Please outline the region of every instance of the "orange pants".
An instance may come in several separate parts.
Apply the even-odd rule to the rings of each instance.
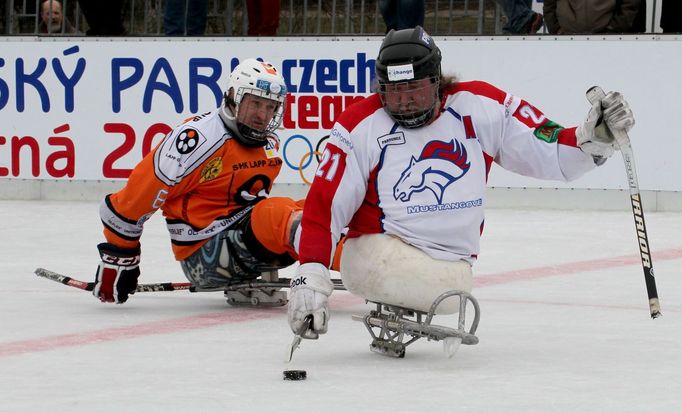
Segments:
[[[288,253],[293,259],[298,259],[298,254],[293,245],[294,233],[299,224],[302,216],[304,200],[295,201],[292,199],[284,197],[271,197],[257,203],[251,213],[251,228],[257,240],[268,250],[274,253],[279,254]]]
[[[251,228],[258,242],[269,251],[278,254],[286,253],[297,260],[298,256],[293,244],[296,230],[300,224],[305,199],[297,201],[284,197],[272,197],[259,202],[251,212]],[[332,270],[339,271],[341,254],[345,237],[342,237],[337,245],[331,268]]]

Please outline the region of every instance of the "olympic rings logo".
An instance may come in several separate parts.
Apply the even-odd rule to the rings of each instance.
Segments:
[[[287,166],[294,170],[298,170],[299,166],[293,164],[289,161],[288,152],[288,148],[291,143],[297,140],[301,140],[307,145],[308,149],[307,153],[313,152],[313,148],[311,143],[308,138],[302,135],[292,135],[284,144],[282,152],[283,159]],[[302,168],[307,168],[312,160],[307,161],[309,162]]]
[[[314,152],[309,152],[303,155],[300,162],[298,171],[301,179],[306,185],[311,186],[313,181],[309,181],[305,176],[303,172],[304,166],[303,168],[303,163],[307,160],[309,165],[310,159],[313,154],[317,157],[319,163],[319,157],[321,154],[321,152],[316,151]]]
[[[320,162],[325,142],[329,139],[329,135],[326,135],[319,140],[313,150],[313,146],[308,138],[302,135],[292,135],[284,144],[282,150],[282,156],[285,163],[288,167],[299,172],[299,175],[302,181],[309,186],[312,185],[312,181],[307,179],[304,174],[304,170],[308,168],[311,164],[313,159],[313,154],[318,163]],[[307,151],[304,152],[297,164],[293,164],[290,159],[289,151],[291,150],[289,146],[292,142],[301,140],[303,142]]]

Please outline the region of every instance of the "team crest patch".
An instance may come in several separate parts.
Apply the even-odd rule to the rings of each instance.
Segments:
[[[550,120],[549,120],[534,130],[534,136],[539,139],[549,143],[553,143],[557,141],[559,133],[565,128]]]
[[[438,204],[442,203],[444,192],[448,186],[463,177],[470,168],[466,147],[454,139],[449,142],[435,141],[427,142],[418,158],[412,156],[409,164],[403,172],[393,189],[394,198],[403,202],[409,202],[413,194],[428,190],[435,196]]]
[[[213,180],[219,175],[223,168],[223,163],[221,157],[217,157],[210,160],[203,169],[201,173],[200,183]]]
[[[199,133],[194,129],[189,128],[180,132],[177,136],[175,141],[175,145],[177,150],[180,154],[187,154],[193,151],[198,145]]]

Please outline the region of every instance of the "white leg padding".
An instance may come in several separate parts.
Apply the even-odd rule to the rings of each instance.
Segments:
[[[456,290],[471,292],[473,283],[471,265],[464,261],[451,262],[433,259],[425,253],[395,237],[383,234],[370,234],[346,240],[341,259],[341,276],[345,288],[352,293],[371,301],[427,312],[436,298],[445,291]],[[437,309],[437,314],[452,314],[458,312],[460,298],[456,296],[445,299]]]

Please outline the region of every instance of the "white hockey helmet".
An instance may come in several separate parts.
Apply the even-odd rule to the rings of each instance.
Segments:
[[[271,63],[258,61],[252,57],[241,62],[232,72],[228,80],[221,107],[221,115],[236,123],[238,139],[247,146],[264,146],[267,142],[267,136],[275,131],[281,124],[284,112],[287,90],[285,82],[278,70]],[[239,121],[239,114],[240,104],[247,93],[255,96],[269,99],[278,103],[275,113],[265,129],[256,129]],[[230,90],[234,91],[230,100]]]

